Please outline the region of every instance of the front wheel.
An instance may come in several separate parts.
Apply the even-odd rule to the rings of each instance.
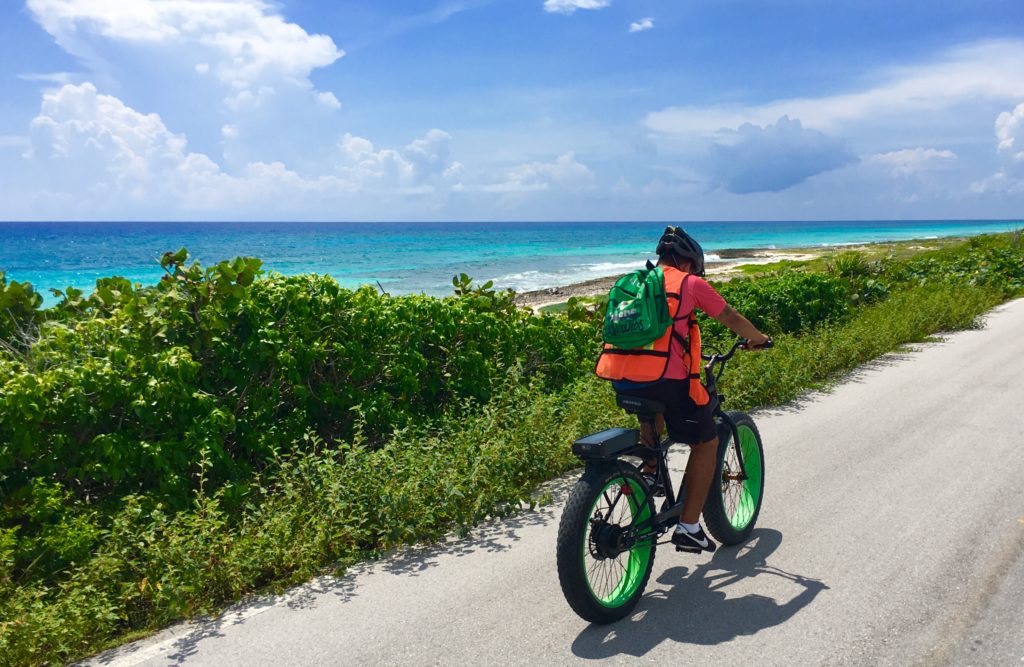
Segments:
[[[653,498],[648,494],[646,484],[633,466],[623,463],[620,468],[609,464],[590,465],[570,493],[559,526],[556,551],[557,568],[562,591],[571,608],[583,619],[596,624],[611,623],[628,615],[641,597],[653,567],[656,537],[649,529],[640,538],[632,535],[631,527],[654,516]]]
[[[732,431],[724,421],[720,422],[718,430],[719,440],[715,476],[704,507],[703,514],[708,529],[715,538],[726,545],[739,544],[747,539],[754,527],[762,505],[764,485],[764,450],[758,430],[752,418],[745,413],[729,412],[726,416],[735,423],[738,436],[738,447],[743,463],[742,470]]]

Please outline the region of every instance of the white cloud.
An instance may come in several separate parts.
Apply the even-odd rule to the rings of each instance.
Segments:
[[[971,185],[971,191],[977,194],[993,192],[1003,192],[1020,193],[1024,192],[1024,103],[1020,103],[1013,110],[1000,113],[995,122],[996,150],[1001,162],[1000,171]]]
[[[415,140],[400,150],[390,149],[376,149],[371,141],[346,132],[339,145],[341,159],[336,169],[337,173],[367,191],[393,190],[410,194],[429,192],[459,180],[464,169],[463,165],[450,159],[449,150],[452,137],[447,133],[436,128],[430,130],[422,138]]]
[[[704,165],[715,184],[734,194],[746,194],[758,192],[777,192],[796,185],[817,174],[844,166],[857,161],[856,156],[849,150],[844,142],[827,136],[819,131],[803,127],[800,121],[783,116],[775,123],[763,127],[745,123],[735,130],[722,130],[710,148],[709,158]]]
[[[578,9],[584,9],[593,10],[605,8],[611,4],[611,0],[545,0],[544,5],[544,11],[551,13],[558,13],[566,15],[571,15]]]
[[[341,108],[342,104],[332,92],[317,92],[315,96],[317,103],[331,110],[337,110]]]
[[[181,57],[193,60],[192,66],[199,72],[213,71],[222,83],[237,90],[257,88],[275,80],[312,88],[309,77],[311,71],[331,64],[344,55],[329,36],[308,34],[304,29],[275,13],[273,5],[256,0],[29,0],[27,6],[39,23],[69,52],[77,55],[88,54],[82,38],[95,35],[118,42],[169,48]]]
[[[228,216],[334,211],[339,201],[378,205],[377,196],[405,197],[435,193],[457,182],[463,167],[449,158],[450,135],[435,128],[400,150],[376,149],[369,140],[345,134],[338,148],[338,162],[333,173],[302,175],[279,161],[252,161],[235,174],[226,173],[208,155],[188,151],[186,136],[169,131],[159,115],[140,113],[117,98],[99,93],[92,83],[68,85],[44,95],[40,111],[31,124],[31,145],[28,165],[38,171],[44,187],[60,202],[74,201],[76,216],[129,214],[140,209],[149,217],[174,216],[184,211],[205,211]],[[224,140],[238,139],[240,129],[229,123],[220,128]]]
[[[825,130],[833,130],[852,123],[881,118],[903,117],[909,124],[956,105],[975,103],[980,100],[1018,100],[1024,97],[1024,41],[1005,40],[988,42],[957,48],[926,64],[888,69],[876,77],[877,83],[860,91],[813,98],[784,99],[756,105],[720,105],[673,107],[648,114],[644,122],[655,132],[679,136],[709,135],[724,127],[735,127],[747,122],[764,125],[783,115],[800,118],[807,126]]]
[[[1024,169],[1024,103],[1017,106],[1013,111],[1003,112],[996,118],[995,127],[997,139],[997,151],[1011,169]]]
[[[340,147],[343,160],[337,171],[353,180],[365,184],[378,187],[393,184],[404,185],[413,183],[415,172],[413,165],[399,151],[392,149],[376,150],[371,141],[346,133],[341,140]]]
[[[157,114],[141,114],[114,97],[100,94],[92,83],[68,85],[44,95],[39,115],[31,123],[31,158],[47,165],[46,174],[50,174],[54,185],[73,192],[77,190],[95,195],[159,198],[166,191],[195,176],[207,177],[218,174],[219,167],[204,155],[187,153],[185,136],[170,132]]]
[[[881,165],[891,170],[894,175],[905,175],[945,167],[957,159],[956,154],[948,149],[940,149],[918,147],[874,154],[868,157],[867,162]]]
[[[567,190],[585,190],[593,186],[594,174],[590,168],[576,160],[573,151],[559,156],[554,162],[534,162],[517,166],[510,170],[502,181],[482,186],[480,190],[486,192],[517,193],[543,191],[555,187]]]
[[[255,91],[249,89],[243,90],[234,95],[224,98],[223,103],[230,110],[235,112],[258,109],[263,105],[266,100],[275,96],[277,92],[275,88],[271,86],[262,86]]]
[[[423,138],[415,140],[405,147],[404,152],[405,157],[421,175],[434,175],[442,173],[452,165],[449,155],[452,136],[439,129],[434,128],[428,131]]]
[[[632,33],[644,31],[652,29],[654,26],[653,18],[643,18],[638,21],[630,23],[629,32]]]
[[[60,85],[64,85],[71,82],[75,74],[68,72],[54,72],[52,73],[27,73],[19,74],[17,78],[21,80],[49,83]]]

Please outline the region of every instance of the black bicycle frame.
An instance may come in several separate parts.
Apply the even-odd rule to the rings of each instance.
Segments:
[[[684,502],[673,488],[667,461],[667,453],[671,442],[665,437],[655,447],[641,443],[616,455],[614,461],[625,483],[626,474],[621,456],[637,456],[648,462],[652,458],[656,460],[655,481],[661,480],[664,488],[665,498],[661,506],[662,510],[654,516],[638,522],[634,520],[624,534],[623,545],[627,550],[642,540],[657,540],[683,511]],[[747,476],[736,423],[722,410],[723,396],[717,391],[717,384],[726,363],[747,341],[742,339],[734,344],[727,354],[702,355],[708,362],[705,368],[706,387],[713,406],[712,410],[716,423],[723,423],[728,427],[739,467],[739,480],[747,480]],[[622,484],[614,500],[610,501],[609,516],[623,495],[634,493],[628,484]],[[638,415],[642,424],[649,424],[651,433],[661,437],[655,428],[656,418],[654,414]],[[679,486],[678,494],[682,496],[685,483],[685,472]],[[763,347],[773,347],[770,339]],[[715,364],[720,364],[716,374]],[[647,497],[641,499],[646,503]]]
[[[666,497],[662,504],[663,509],[654,516],[639,522],[634,521],[627,530],[628,540],[631,546],[644,539],[651,537],[656,540],[662,530],[673,524],[675,518],[682,514],[684,503],[682,497],[685,484],[685,472],[679,486],[678,497],[672,486],[667,460],[667,452],[671,443],[667,437],[660,440],[657,446],[653,447],[642,444],[624,452],[619,456],[637,456],[648,462],[652,457],[656,460],[655,481],[661,479]],[[708,357],[707,374],[707,388],[711,401],[714,405],[713,412],[716,423],[723,423],[728,427],[739,466],[739,480],[746,480],[747,476],[736,423],[722,410],[723,397],[717,390],[717,382],[724,367],[719,369],[718,374],[714,374],[714,364],[727,361],[737,349],[738,345],[725,355],[715,355]],[[659,437],[655,425],[655,416],[640,416],[641,423],[649,424],[651,433]],[[624,493],[621,488],[610,505],[609,515]],[[616,466],[625,480],[625,472],[621,458],[616,457],[615,462]]]

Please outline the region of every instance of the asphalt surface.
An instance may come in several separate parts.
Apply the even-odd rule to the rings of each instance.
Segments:
[[[562,598],[555,569],[554,548],[560,507],[573,475],[554,483],[554,505],[477,528],[469,538],[403,552],[338,578],[324,578],[279,597],[258,600],[212,621],[183,625],[93,659],[95,665],[362,665],[503,664],[557,665],[593,662],[681,664],[1024,665],[1024,299],[990,313],[985,329],[954,334],[943,341],[879,360],[826,394],[815,394],[786,409],[755,414],[766,446],[766,501],[751,543],[707,556],[680,554],[666,546],[659,548],[647,592],[632,616],[611,626],[590,626],[574,615]],[[680,447],[673,462],[686,460]]]

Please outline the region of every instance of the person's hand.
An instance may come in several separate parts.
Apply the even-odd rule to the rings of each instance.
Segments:
[[[769,337],[760,332],[760,338],[749,338],[744,348],[748,350],[757,350],[764,349],[770,345],[772,341],[770,337]]]

